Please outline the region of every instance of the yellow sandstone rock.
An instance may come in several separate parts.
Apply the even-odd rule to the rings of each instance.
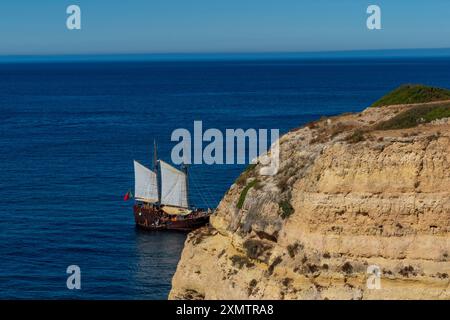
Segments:
[[[257,166],[248,174],[248,179],[258,179],[258,187],[249,189],[242,210],[236,207],[241,192],[247,183],[234,184],[223,198],[209,226],[195,231],[188,236],[173,282],[169,298],[174,299],[450,299],[450,121],[437,121],[402,130],[376,130],[378,124],[413,106],[408,104],[377,108],[369,108],[359,114],[349,114],[322,120],[286,134],[280,141],[281,166],[276,176],[260,176]],[[370,285],[376,276],[369,268],[380,270],[378,286]]]

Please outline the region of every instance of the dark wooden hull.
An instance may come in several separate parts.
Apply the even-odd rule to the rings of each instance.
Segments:
[[[160,209],[160,208],[149,205],[135,204],[133,208],[136,225],[140,228],[147,230],[169,230],[190,231],[198,228],[208,223],[210,215],[208,212],[202,210],[198,210],[186,216],[172,215],[167,214]]]

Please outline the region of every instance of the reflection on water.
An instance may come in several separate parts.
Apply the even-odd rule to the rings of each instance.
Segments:
[[[171,287],[171,279],[175,271],[187,234],[181,232],[159,231],[146,231],[136,228],[136,244],[135,249],[137,258],[136,263],[135,270],[133,270],[133,277],[139,286],[136,290],[140,290],[143,298],[164,299]]]

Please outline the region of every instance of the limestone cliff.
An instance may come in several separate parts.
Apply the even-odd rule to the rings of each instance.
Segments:
[[[449,117],[428,122],[421,118],[417,125],[407,128],[387,130],[385,126],[416,105],[394,105],[377,108],[368,108],[362,112],[323,119],[287,133],[280,140],[281,167],[275,176],[263,176],[259,174],[259,165],[249,167],[223,197],[210,225],[189,234],[175,275],[169,298],[176,299],[450,299],[450,122]],[[368,286],[367,281],[374,284],[370,267],[380,271],[380,286]],[[443,103],[429,103],[420,107],[432,106]]]

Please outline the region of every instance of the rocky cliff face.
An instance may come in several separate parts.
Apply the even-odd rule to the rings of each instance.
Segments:
[[[450,122],[448,118],[400,130],[378,130],[380,124],[413,107],[412,105],[397,105],[379,108],[369,108],[358,114],[349,114],[321,120],[286,134],[280,140],[281,167],[275,176],[263,176],[259,174],[259,165],[249,167],[229,189],[211,220],[211,225],[189,234],[175,275],[169,298],[174,299],[433,299],[450,299]]]

